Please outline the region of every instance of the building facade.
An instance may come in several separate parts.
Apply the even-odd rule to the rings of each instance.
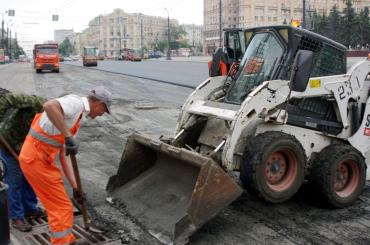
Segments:
[[[84,46],[93,46],[98,47],[100,54],[110,57],[115,57],[119,56],[121,50],[126,48],[131,49],[154,49],[159,42],[167,39],[167,33],[168,25],[167,18],[146,15],[135,13],[127,13],[120,9],[115,9],[111,14],[97,16],[89,22],[89,27],[83,31],[79,36],[79,49],[82,50]],[[170,25],[178,26],[178,21],[170,18]]]
[[[302,20],[303,14],[303,1],[289,0],[204,0],[204,28],[203,39],[204,53],[212,54],[214,49],[222,45],[222,40],[220,28],[237,27],[247,28],[256,26],[273,25],[288,23],[292,20]],[[306,18],[309,18],[309,13],[315,10],[320,13],[324,13],[329,14],[332,6],[337,5],[340,11],[346,6],[345,2],[341,0],[306,0]],[[369,0],[353,0],[353,7],[358,12],[365,7],[370,5]]]
[[[198,53],[202,51],[203,33],[203,27],[199,25],[191,24],[184,24],[182,25],[186,33],[186,34],[184,38],[189,45],[191,46],[194,53]]]
[[[74,33],[73,29],[63,29],[61,30],[54,30],[54,41],[58,43],[58,44],[62,43],[65,39],[66,38],[68,37],[69,38],[74,35]]]

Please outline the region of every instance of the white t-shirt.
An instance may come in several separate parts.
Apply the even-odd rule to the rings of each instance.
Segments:
[[[64,114],[64,119],[66,124],[69,129],[73,127],[76,122],[81,114],[81,113],[88,114],[90,110],[89,104],[87,98],[78,96],[78,95],[71,94],[56,99],[62,107]],[[56,135],[61,133],[53,124],[49,119],[46,113],[44,111],[41,116],[39,124],[42,129],[49,135]]]

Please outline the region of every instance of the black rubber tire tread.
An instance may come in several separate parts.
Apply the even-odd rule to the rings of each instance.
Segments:
[[[281,203],[291,198],[298,190],[304,181],[306,160],[306,156],[303,148],[299,141],[292,135],[277,131],[268,131],[254,137],[248,144],[242,157],[242,160],[240,168],[240,178],[245,189],[252,195],[273,203]],[[269,154],[282,147],[286,147],[295,153],[298,160],[298,169],[297,178],[290,188],[283,192],[275,192],[268,187],[260,176],[264,170],[264,165]]]
[[[352,205],[362,193],[366,180],[366,165],[365,160],[360,152],[350,145],[344,144],[334,144],[336,145],[331,145],[323,149],[318,156],[318,158],[313,162],[309,180],[311,186],[320,199],[326,204],[335,208],[343,208]],[[358,164],[360,172],[360,178],[358,188],[354,190],[353,194],[346,198],[339,197],[335,192],[333,183],[335,175],[336,165],[346,159],[352,159]]]

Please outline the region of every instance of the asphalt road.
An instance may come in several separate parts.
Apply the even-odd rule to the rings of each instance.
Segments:
[[[196,61],[189,59],[191,61],[170,61],[152,59],[148,60],[142,60],[141,62],[121,61],[108,61],[110,60],[98,61],[98,67],[89,67],[87,68],[114,72],[128,75],[132,75],[146,78],[155,79],[166,82],[192,87],[196,87],[208,77],[208,72],[207,63],[203,61]],[[66,64],[81,66],[82,68],[82,61],[76,61],[72,62],[63,62]]]
[[[106,201],[107,196],[105,189],[109,176],[115,174],[128,136],[134,132],[140,132],[157,139],[160,135],[172,136],[181,104],[192,90],[167,84],[89,69],[73,66],[63,66],[60,73],[48,73],[36,74],[30,64],[13,64],[0,67],[0,87],[6,88],[12,91],[38,95],[50,98],[73,92],[84,96],[93,86],[103,85],[109,88],[113,93],[112,115],[84,121],[78,137],[81,144],[78,156],[80,172],[94,222],[112,230],[110,235],[136,245],[160,244],[151,236],[133,219],[129,215],[110,206]],[[323,207],[316,200],[315,193],[310,193],[306,186],[302,187],[300,192],[289,202],[277,205],[266,203],[251,197],[247,193],[221,212],[206,224],[190,238],[190,244],[202,245],[249,244],[370,244],[370,189],[367,183],[363,196],[353,206],[345,209],[330,210]]]
[[[121,61],[112,61],[110,60],[98,61],[98,67],[89,67],[86,69],[94,69],[128,75],[134,76],[140,78],[147,78],[153,81],[156,80],[167,83],[174,84],[190,88],[195,88],[208,77],[208,71],[207,62],[212,58],[208,57],[174,57],[172,61],[168,61],[163,59],[154,59],[142,60],[141,62]],[[347,69],[348,69],[357,62],[364,58],[349,58],[347,61]],[[69,62],[63,62],[64,65],[72,65],[82,67],[82,61],[73,61]]]

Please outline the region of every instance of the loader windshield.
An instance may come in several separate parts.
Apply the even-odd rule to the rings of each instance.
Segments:
[[[250,92],[264,81],[272,80],[271,79],[284,52],[283,47],[272,33],[268,32],[264,33],[258,33],[254,35],[249,44],[240,65],[239,73],[237,76],[237,80],[231,85],[225,98],[225,102],[237,104],[241,104]]]

